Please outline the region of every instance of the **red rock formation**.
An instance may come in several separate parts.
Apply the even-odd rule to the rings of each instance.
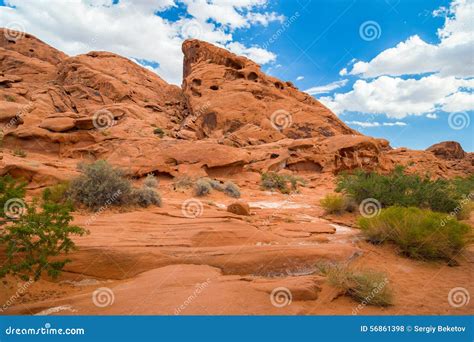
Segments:
[[[36,187],[48,185],[55,179],[60,180],[64,174],[75,174],[74,165],[83,160],[106,159],[138,177],[154,172],[175,176],[181,174],[224,176],[245,171],[280,171],[314,173],[336,173],[357,168],[386,171],[401,163],[414,172],[429,170],[438,176],[460,175],[472,172],[474,158],[453,142],[430,148],[430,152],[391,149],[387,140],[366,137],[349,128],[329,110],[311,96],[298,90],[290,83],[265,75],[254,62],[202,41],[188,40],[183,44],[184,60],[184,76],[182,88],[167,83],[154,73],[123,57],[107,52],[96,52],[70,57],[30,35],[16,41],[8,41],[1,30],[0,35],[0,120],[4,152],[23,148],[30,163],[36,163],[37,167],[31,168],[16,157],[2,158],[0,171],[23,169]],[[51,171],[51,165],[64,165],[69,171],[60,174]],[[153,133],[156,127],[166,132],[163,139]]]

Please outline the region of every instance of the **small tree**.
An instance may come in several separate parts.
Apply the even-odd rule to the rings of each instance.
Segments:
[[[32,274],[35,280],[39,279],[44,270],[53,278],[57,277],[69,259],[52,259],[75,248],[74,242],[70,239],[69,235],[82,235],[86,233],[85,229],[70,224],[73,218],[70,213],[72,208],[69,204],[53,203],[44,199],[39,205],[35,200],[31,205],[27,205],[23,199],[25,191],[25,183],[18,183],[9,176],[0,178],[0,190],[2,190],[0,198],[0,247],[6,251],[6,261],[0,268],[0,278],[10,274],[26,279]],[[17,206],[13,216],[8,206],[10,200],[16,200]]]

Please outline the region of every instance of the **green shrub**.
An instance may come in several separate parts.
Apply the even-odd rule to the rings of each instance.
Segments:
[[[3,218],[4,212],[5,203],[9,200],[17,198],[22,199],[25,195],[26,191],[25,188],[27,183],[16,180],[9,175],[4,176],[0,176],[0,214],[1,212],[0,218]]]
[[[237,185],[230,181],[227,181],[224,185],[223,189],[224,193],[231,197],[236,198],[240,198],[241,194],[240,189]]]
[[[113,167],[104,160],[100,160],[88,165],[81,164],[78,168],[83,173],[71,182],[70,191],[70,195],[73,200],[84,205],[95,212],[102,207],[113,205],[121,205],[128,204],[132,188],[129,180],[125,178],[122,170]]]
[[[161,206],[162,202],[161,201],[161,197],[157,191],[153,187],[144,186],[139,189],[133,189],[131,193],[131,201],[135,204],[137,204],[142,207],[147,207],[151,205]]]
[[[371,242],[376,243],[381,243],[385,241],[389,241],[395,243],[403,253],[412,258],[429,259],[450,259],[456,255],[465,245],[467,241],[467,234],[472,230],[468,225],[461,223],[445,214],[434,212],[413,207],[390,207],[381,211],[379,215],[372,218],[359,218],[359,225]]]
[[[383,273],[370,270],[352,270],[343,265],[325,263],[317,265],[317,266],[321,274],[327,277],[330,285],[343,290],[345,294],[362,303],[377,306],[387,306],[392,305],[393,301],[392,291],[388,284],[387,276]]]
[[[210,194],[212,187],[210,183],[207,180],[203,179],[198,179],[195,184],[194,189],[195,195],[198,196],[204,196]]]
[[[269,172],[261,174],[261,184],[263,189],[270,190],[278,190],[284,194],[288,194],[292,191],[298,191],[298,185],[306,185],[303,179],[299,177],[296,177],[292,175],[283,174],[279,174],[274,172]]]
[[[68,192],[70,187],[70,183],[68,182],[62,182],[47,188],[43,190],[42,197],[45,202],[50,202],[59,204],[60,203],[65,203],[68,199]]]
[[[340,214],[345,211],[346,207],[346,200],[344,196],[339,194],[327,194],[327,195],[319,201],[321,205],[324,209],[327,214]]]
[[[161,138],[163,138],[165,134],[164,130],[161,128],[155,128],[153,131],[154,134]]]
[[[345,193],[359,203],[368,198],[372,198],[376,199],[381,203],[382,207],[394,206],[394,205],[407,207],[414,206],[431,209],[435,211],[446,212],[451,212],[458,206],[461,199],[461,196],[450,181],[441,179],[435,180],[430,180],[429,176],[421,177],[418,175],[413,175],[405,174],[403,167],[397,167],[393,172],[387,175],[378,174],[373,172],[356,171],[354,174],[342,174],[338,178],[336,191]]]
[[[68,204],[60,204],[44,201],[40,205],[35,201],[31,205],[27,205],[24,200],[24,190],[25,184],[16,182],[10,176],[0,177],[0,202],[1,206],[0,215],[0,246],[5,247],[6,261],[0,268],[0,277],[12,274],[26,280],[32,275],[36,281],[44,271],[53,278],[57,277],[69,259],[60,260],[56,258],[63,253],[67,253],[76,248],[69,235],[83,235],[87,231],[80,227],[69,225],[73,218],[70,213],[73,208]],[[20,214],[13,217],[4,210],[6,201],[14,199],[25,209],[16,213]]]

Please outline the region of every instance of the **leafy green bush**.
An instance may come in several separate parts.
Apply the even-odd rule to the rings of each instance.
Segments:
[[[270,190],[278,190],[284,194],[288,194],[292,191],[298,191],[298,185],[304,185],[305,183],[303,179],[299,177],[296,177],[292,175],[284,174],[280,174],[273,172],[270,172],[261,174],[261,184],[263,189]]]
[[[198,179],[195,184],[194,189],[196,196],[204,196],[210,194],[212,187],[210,183],[207,180],[203,179]]]
[[[16,180],[9,175],[0,177],[0,211],[3,215],[6,202],[11,199],[16,199],[14,198],[22,199],[25,195],[26,192],[25,187],[28,183]],[[0,216],[0,218],[4,216]]]
[[[59,204],[43,200],[41,204],[34,202],[29,206],[24,202],[25,183],[18,183],[10,177],[0,177],[0,195],[0,246],[6,250],[6,261],[0,268],[0,278],[10,274],[27,280],[32,274],[35,280],[39,279],[43,271],[53,278],[57,277],[69,259],[60,260],[56,258],[63,253],[68,253],[76,247],[71,239],[69,235],[82,235],[86,233],[85,229],[70,224],[73,218],[70,213],[73,208],[68,204]],[[25,210],[18,210],[14,217],[10,215],[6,208],[9,200],[15,200]]]
[[[447,215],[413,207],[408,208],[395,206],[381,210],[380,214],[372,218],[359,218],[359,225],[371,242],[376,243],[381,243],[385,241],[389,241],[395,243],[401,250],[406,255],[413,258],[436,259],[450,259],[456,255],[465,245],[467,240],[467,234],[472,230],[468,225],[461,223],[454,219],[447,219]]]
[[[381,203],[382,207],[394,206],[394,205],[407,207],[414,206],[425,208],[429,208],[435,211],[446,212],[451,212],[458,206],[461,199],[461,195],[455,188],[450,181],[441,179],[435,180],[430,180],[429,176],[421,177],[418,175],[413,175],[405,174],[403,167],[397,167],[393,172],[387,175],[378,174],[373,172],[356,171],[354,174],[342,174],[338,178],[336,191],[345,193],[359,203],[368,198],[372,198],[376,199]]]
[[[223,189],[224,193],[231,197],[236,198],[240,198],[241,195],[240,188],[235,184],[231,181],[227,181],[224,185]]]
[[[326,213],[329,214],[340,214],[345,211],[346,207],[346,200],[344,196],[339,194],[327,194],[325,197],[320,200],[320,205],[324,208]]]
[[[383,273],[370,270],[352,270],[344,265],[324,263],[317,265],[321,274],[327,277],[330,285],[342,289],[345,294],[362,303],[377,306],[387,306],[392,305],[393,301],[392,291],[388,284],[387,276]]]
[[[131,182],[125,178],[122,170],[113,167],[103,160],[99,160],[91,164],[85,165],[83,164],[79,165],[79,169],[82,173],[79,177],[73,180],[70,187],[70,195],[73,200],[86,206],[91,210],[96,211],[105,206],[116,205],[123,205],[128,203],[132,189]]]

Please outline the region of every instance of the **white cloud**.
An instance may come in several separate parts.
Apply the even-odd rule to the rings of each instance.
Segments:
[[[364,121],[366,122],[358,121],[348,121],[345,123],[367,128],[379,127],[384,126],[404,126],[408,125],[404,122],[397,121],[395,122],[381,122],[383,123],[378,122],[374,122]]]
[[[342,68],[344,69],[340,70],[339,74],[340,76],[344,76],[347,75],[348,71],[347,72],[347,68]]]
[[[369,62],[360,61],[355,63],[349,74],[354,75],[360,75],[365,78],[386,75],[396,76],[412,74],[437,73],[442,76],[470,77],[474,76],[474,60],[472,47],[474,43],[474,0],[454,0],[447,14],[444,26],[437,33],[441,41],[437,44],[428,44],[417,35],[411,36],[405,41],[398,44],[394,47],[383,51]],[[439,11],[434,13],[439,15]]]
[[[304,79],[304,76],[298,76],[296,79],[296,81],[299,81]]]
[[[348,81],[347,79],[343,79],[343,80],[333,82],[325,85],[312,87],[304,91],[307,93],[311,95],[323,94],[328,93],[334,90],[344,86],[346,85]]]
[[[419,115],[433,112],[440,107],[447,109],[453,103],[450,97],[461,89],[467,87],[474,87],[474,79],[468,80],[458,79],[454,77],[448,77],[444,78],[435,75],[431,75],[420,79],[405,79],[394,77],[382,76],[371,81],[363,80],[357,80],[353,86],[353,90],[342,94],[336,94],[331,97],[323,97],[319,100],[338,114],[348,111],[376,114],[385,114],[389,117],[396,118],[402,118],[408,115]],[[464,110],[470,109],[474,109],[474,101],[463,103]]]
[[[431,113],[430,118],[434,118],[434,112],[440,110],[451,112],[474,110],[474,96],[472,92],[474,85],[474,62],[473,54],[474,30],[474,0],[454,0],[448,9],[444,8],[434,12],[434,15],[446,15],[445,23],[437,32],[440,40],[438,44],[429,44],[416,35],[382,52],[368,62],[355,62],[348,74],[363,78],[355,82],[351,91],[321,98],[322,102],[338,114],[350,111],[375,114],[384,114],[392,118],[402,118],[408,115],[419,115]],[[341,75],[347,73],[345,68],[340,71]]]
[[[438,117],[438,115],[434,113],[428,113],[426,116],[427,118],[432,119],[437,119]]]
[[[254,46],[250,47],[246,47],[242,44],[238,42],[232,42],[226,45],[227,49],[236,54],[245,56],[249,58],[257,63],[261,64],[265,64],[276,60],[276,55],[273,53],[261,48]]]
[[[92,50],[101,50],[110,51],[131,58],[156,62],[160,67],[153,69],[169,83],[180,84],[182,75],[182,59],[181,44],[184,39],[193,37],[226,47],[237,53],[242,54],[262,64],[273,61],[277,58],[273,53],[257,46],[248,47],[234,40],[232,32],[237,29],[245,29],[255,25],[267,25],[273,21],[281,21],[282,17],[275,13],[264,12],[268,0],[149,0],[122,0],[114,6],[111,0],[87,0],[81,1],[37,0],[33,1],[7,0],[8,7],[0,7],[0,21],[4,27],[13,22],[21,23],[25,30],[54,47],[71,55],[86,53]],[[186,18],[170,21],[161,16],[163,11],[179,4],[184,4],[187,12]]]

